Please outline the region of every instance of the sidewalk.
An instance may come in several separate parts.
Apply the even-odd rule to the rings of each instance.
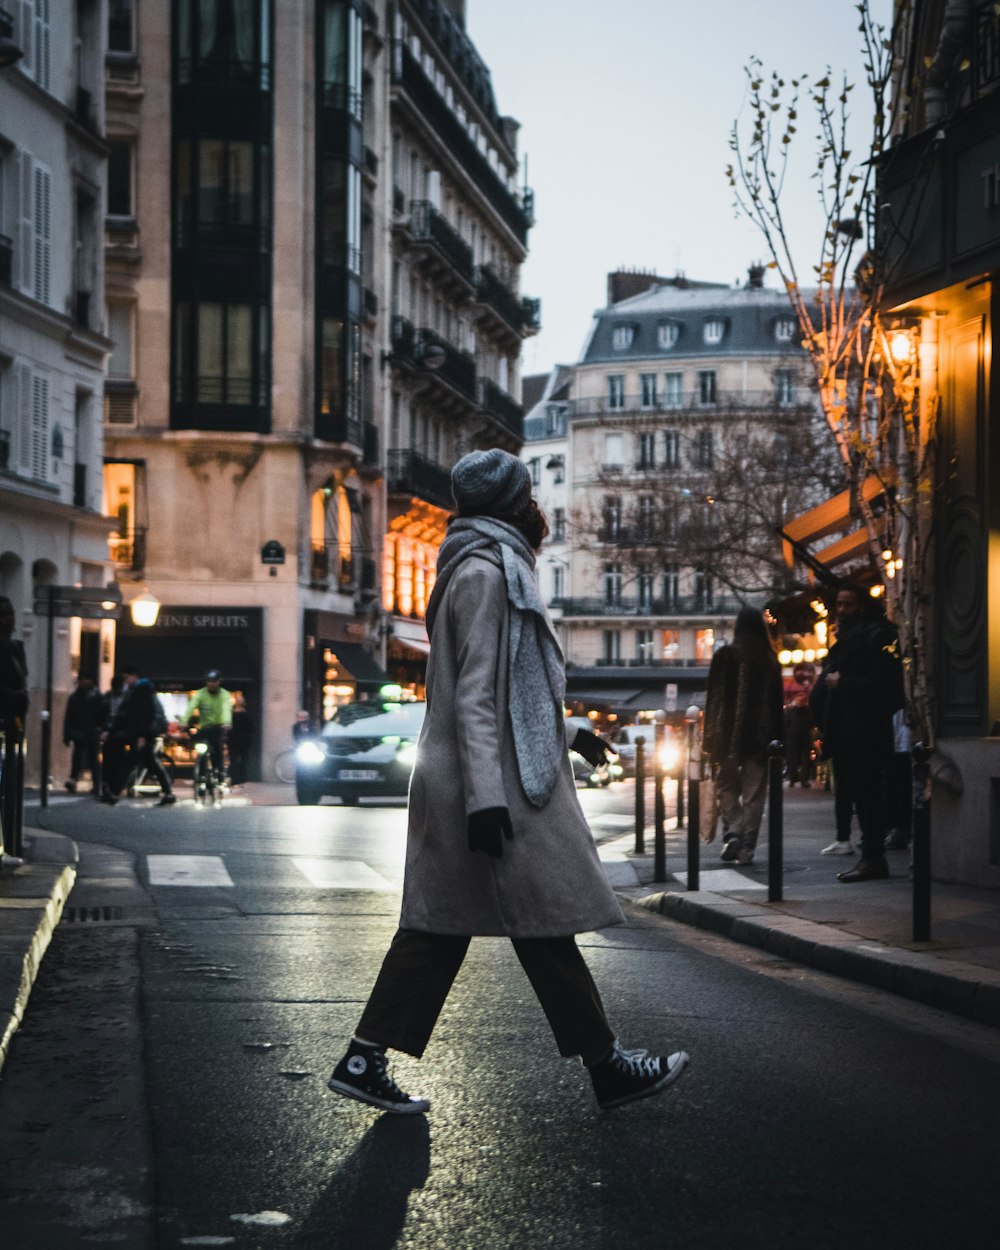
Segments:
[[[77,846],[70,838],[40,830],[24,828],[24,865],[0,877],[0,1072],[6,1059],[10,1041],[22,1022],[29,997],[43,957],[76,879],[78,858]]]
[[[652,827],[647,825],[645,855],[634,854],[634,833],[604,844],[600,849],[610,880],[621,897],[647,909],[830,973],[869,984],[984,1023],[1000,1027],[1000,891],[934,882],[931,887],[931,942],[912,942],[912,887],[909,852],[888,852],[890,879],[848,885],[837,880],[837,873],[857,862],[853,858],[819,855],[834,836],[832,797],[816,790],[784,790],[784,900],[776,904],[767,902],[766,813],[754,864],[746,869],[720,862],[721,840],[701,847],[699,892],[686,891],[687,833],[670,831],[667,838],[667,882],[654,884]]]

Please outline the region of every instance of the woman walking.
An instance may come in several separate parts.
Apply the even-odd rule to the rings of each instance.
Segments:
[[[713,656],[709,672],[702,748],[718,769],[716,781],[720,816],[723,822],[724,842],[720,858],[746,866],[753,862],[766,795],[768,743],[781,738],[783,715],[782,675],[761,611],[745,606],[737,615],[732,644],[723,647]]]
[[[465,455],[452,470],[452,487],[457,509],[439,553],[437,580],[428,605],[427,711],[410,788],[406,866],[400,923],[349,1048],[329,1079],[330,1089],[388,1111],[414,1114],[429,1110],[429,1101],[404,1094],[388,1075],[385,1053],[390,1048],[421,1057],[473,935],[508,935],[565,1057],[579,1055],[590,1072],[599,1105],[610,1108],[658,1092],[676,1080],[688,1062],[684,1051],[661,1057],[622,1049],[608,1024],[597,989],[573,936],[624,921],[607,881],[577,798],[568,756],[563,701],[565,683],[563,658],[533,577],[534,555],[547,533],[546,521],[531,496],[530,474],[520,459],[494,448]],[[597,763],[607,750],[601,740],[583,730],[571,745]]]

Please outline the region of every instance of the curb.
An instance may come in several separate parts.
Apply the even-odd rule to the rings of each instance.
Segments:
[[[30,995],[42,961],[77,876],[78,849],[71,839],[44,831],[24,830],[30,849],[30,859],[0,884],[0,1042],[0,1073],[6,1060],[12,1038],[22,1023]]]
[[[677,921],[698,927],[827,973],[854,980],[993,1027],[1000,1027],[1000,972],[970,966],[920,952],[887,946],[811,921],[786,915],[772,916],[762,906],[707,892],[662,892],[624,901]]]

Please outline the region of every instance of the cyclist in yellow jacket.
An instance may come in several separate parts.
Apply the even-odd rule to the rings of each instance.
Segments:
[[[221,687],[222,676],[218,670],[210,670],[205,677],[206,685],[191,696],[182,722],[186,726],[197,713],[198,734],[207,745],[216,775],[220,780],[225,777],[224,758],[224,742],[232,725],[232,697],[229,691]]]

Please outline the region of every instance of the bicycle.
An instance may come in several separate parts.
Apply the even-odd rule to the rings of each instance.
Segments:
[[[222,800],[228,789],[228,780],[224,772],[216,768],[210,743],[203,738],[193,737],[194,761],[192,779],[195,802],[221,806]]]

